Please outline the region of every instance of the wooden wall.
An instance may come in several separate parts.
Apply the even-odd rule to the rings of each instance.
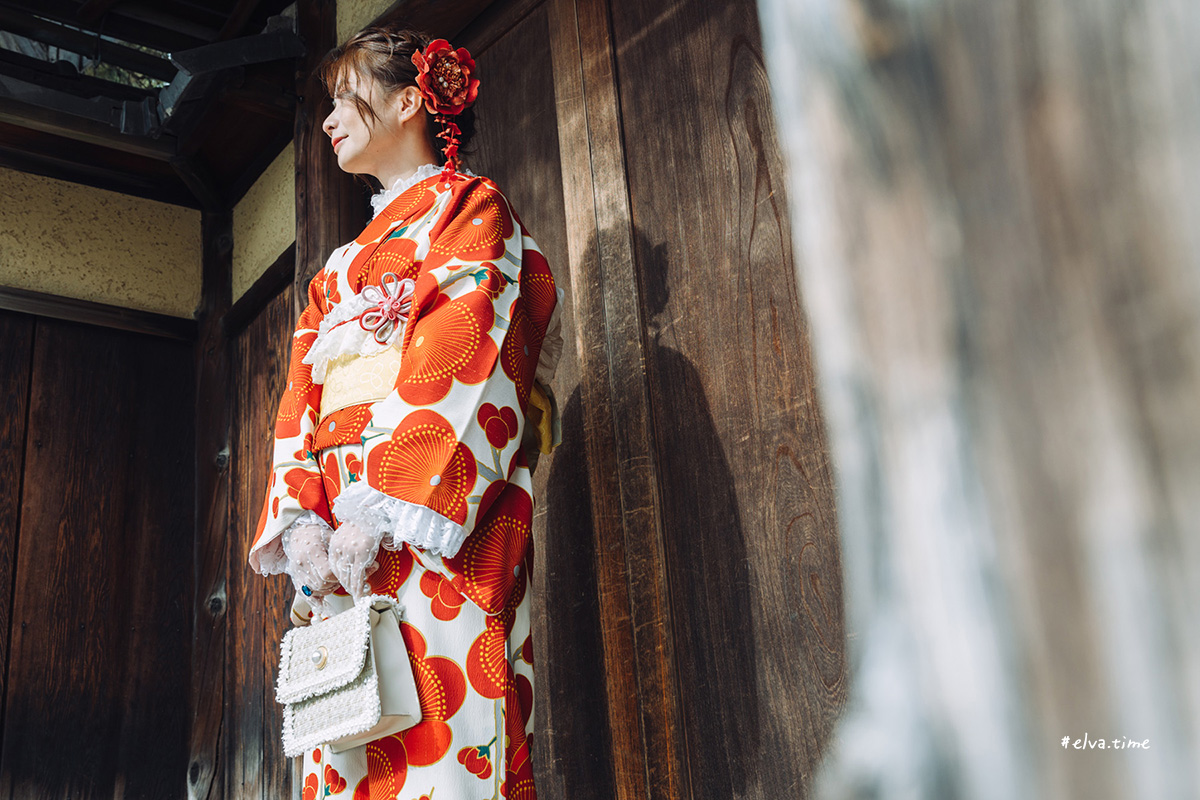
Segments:
[[[3,738],[0,753],[0,798],[125,798],[177,796],[185,767],[188,677],[191,647],[191,579],[194,501],[192,348],[185,342],[6,311],[0,313],[0,479],[0,624],[3,628]]]

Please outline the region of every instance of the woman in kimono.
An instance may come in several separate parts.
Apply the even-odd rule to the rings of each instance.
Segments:
[[[298,591],[292,622],[299,624],[343,610],[362,594],[393,594],[406,608],[402,628],[410,663],[392,666],[415,674],[423,719],[414,727],[335,755],[326,746],[305,754],[303,798],[472,800],[535,797],[530,758],[533,688],[530,600],[532,489],[526,439],[536,454],[553,447],[553,403],[545,391],[562,345],[557,333],[558,292],[545,258],[496,184],[457,166],[457,149],[471,134],[478,81],[469,53],[411,31],[368,27],[328,54],[320,74],[335,103],[323,126],[343,171],[374,177],[384,189],[371,198],[375,217],[355,240],[335,250],[308,286],[308,301],[295,330],[286,384],[275,421],[272,471],[248,562],[262,575],[289,573]],[[434,133],[447,140],[440,158]]]

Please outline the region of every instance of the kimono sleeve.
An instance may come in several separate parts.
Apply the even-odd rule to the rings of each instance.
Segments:
[[[493,182],[475,178],[454,183],[447,206],[431,229],[428,249],[417,276],[411,315],[404,331],[400,369],[392,392],[372,407],[372,422],[363,437],[365,478],[348,486],[335,499],[333,514],[342,524],[352,520],[373,530],[391,550],[409,543],[436,563],[455,556],[476,526],[509,487],[529,495],[529,472],[521,445],[526,410],[543,340],[557,297],[547,263]]]
[[[315,427],[318,422],[322,385],[313,381],[311,365],[302,362],[317,337],[321,321],[329,309],[329,301],[325,295],[328,264],[308,283],[308,303],[300,316],[292,337],[288,373],[274,422],[272,449],[272,463],[263,505],[248,558],[250,565],[263,576],[286,571],[287,560],[282,547],[282,534],[291,527],[309,523],[332,527],[332,519],[321,472],[313,448]]]

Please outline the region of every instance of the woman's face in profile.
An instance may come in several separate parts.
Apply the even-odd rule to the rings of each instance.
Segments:
[[[377,176],[382,155],[399,146],[399,120],[394,112],[393,103],[381,101],[373,81],[368,85],[366,93],[359,95],[360,77],[352,70],[347,70],[340,82],[333,99],[333,110],[322,123],[322,128],[329,137],[340,168],[347,173]],[[357,95],[362,96],[379,117],[379,122],[373,124],[364,119],[353,99]]]

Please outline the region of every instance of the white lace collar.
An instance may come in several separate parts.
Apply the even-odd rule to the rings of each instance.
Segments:
[[[406,190],[421,181],[439,174],[443,168],[431,163],[420,165],[409,177],[397,179],[390,189],[385,189],[373,194],[370,199],[373,218]],[[460,164],[458,171],[469,176],[475,176],[473,172]]]

